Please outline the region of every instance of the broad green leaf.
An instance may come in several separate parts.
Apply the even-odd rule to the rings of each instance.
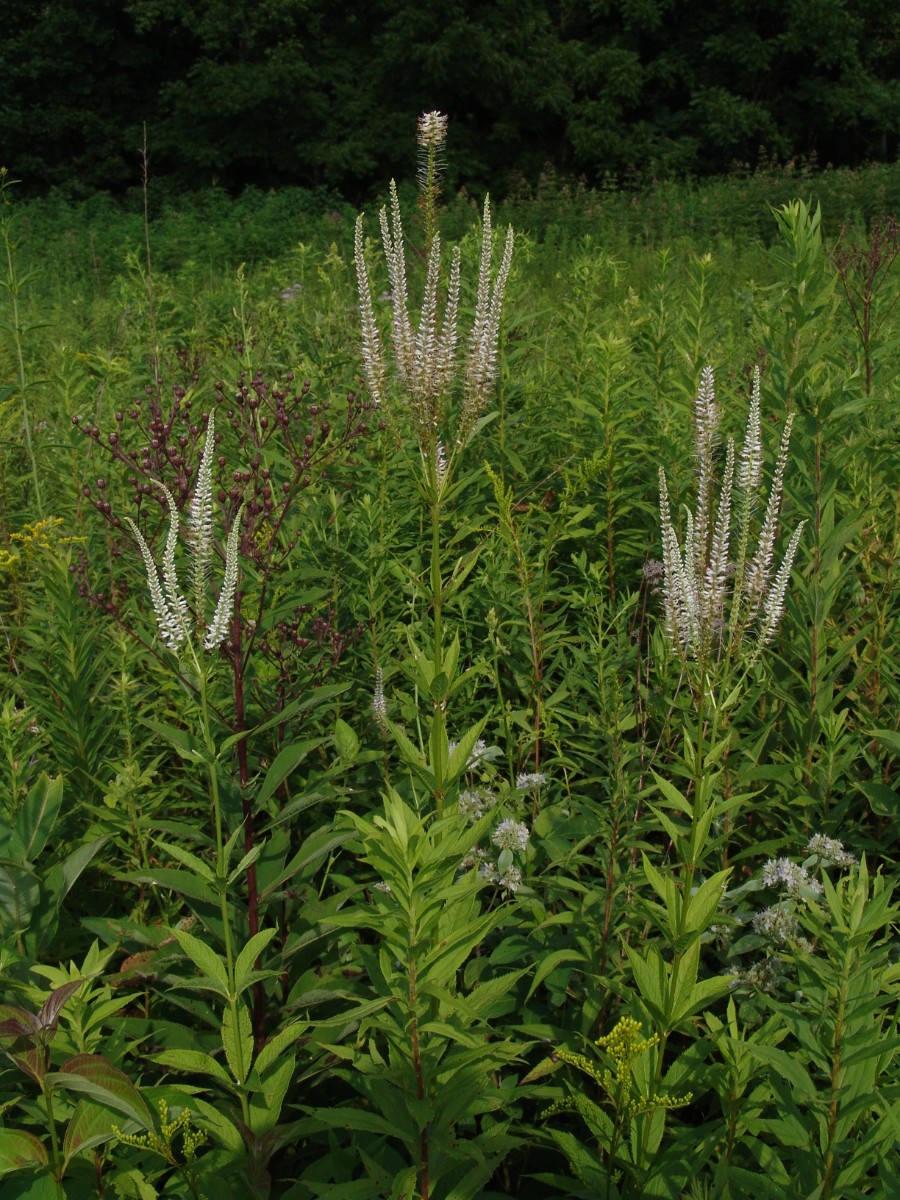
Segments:
[[[212,884],[214,880],[214,875],[211,867],[199,857],[177,845],[169,842],[160,840],[156,845],[162,850],[194,874]]]
[[[244,855],[236,866],[230,872],[227,878],[227,883],[229,886],[237,880],[245,875],[250,866],[256,862],[260,857],[265,847],[265,841],[258,840]]]
[[[642,996],[657,1020],[662,1024],[666,1023],[665,1013],[667,986],[667,976],[665,964],[654,946],[648,946],[646,958],[630,945],[626,945],[626,951],[635,981]]]
[[[238,955],[235,964],[235,987],[238,994],[243,990],[242,984],[246,976],[254,971],[256,961],[278,932],[273,927],[259,932],[250,939]]]
[[[114,1136],[113,1126],[119,1123],[109,1107],[86,1100],[79,1100],[67,1126],[63,1146],[65,1167],[74,1155],[103,1143]]]
[[[27,1131],[8,1128],[0,1128],[0,1175],[25,1168],[31,1168],[47,1165],[48,1155],[43,1143],[36,1137]]]
[[[801,1063],[784,1050],[770,1045],[748,1042],[745,1048],[747,1054],[773,1067],[776,1072],[790,1083],[794,1089],[796,1102],[801,1103],[814,1099],[817,1093],[816,1088],[808,1073]]]
[[[254,1092],[250,1100],[250,1125],[252,1132],[258,1135],[265,1133],[274,1127],[279,1120],[284,1099],[294,1073],[295,1062],[293,1054],[283,1056],[270,1072],[268,1072],[260,1090]]]
[[[257,1057],[255,1064],[255,1070],[262,1079],[271,1066],[276,1064],[279,1057],[310,1028],[308,1022],[300,1021],[289,1026],[273,1036],[262,1049]]]
[[[730,872],[726,870],[715,874],[705,881],[689,899],[686,918],[686,932],[701,933],[705,931],[713,915],[719,909]]]
[[[168,724],[149,719],[144,719],[143,723],[150,729],[171,744],[182,758],[194,763],[202,763],[209,764],[211,760],[209,753],[203,743],[186,732]]]
[[[159,868],[152,870],[126,873],[120,877],[128,882],[143,883],[168,889],[193,900],[213,905],[218,903],[218,894],[201,879],[188,871],[169,868]]]
[[[401,757],[408,765],[423,768],[427,767],[426,759],[419,748],[415,746],[402,728],[389,720],[388,725],[401,753]]]
[[[581,952],[570,949],[562,949],[553,952],[540,960],[530,987],[527,994],[526,999],[530,999],[543,981],[559,966],[567,962],[585,962],[585,956]],[[515,972],[516,976],[523,972]]]
[[[63,879],[62,888],[57,898],[57,903],[64,899],[84,870],[98,853],[112,838],[113,834],[109,834],[79,847],[66,858],[62,865],[62,873]]]
[[[3,1180],[3,1200],[65,1200],[65,1194],[62,1187],[48,1170],[43,1169],[37,1174],[17,1174],[10,1180]]]
[[[339,717],[335,724],[334,743],[340,757],[345,763],[351,763],[355,761],[359,752],[359,740],[353,729]]]
[[[383,1117],[375,1113],[353,1108],[330,1107],[315,1109],[315,1116],[327,1126],[334,1128],[376,1133],[391,1137],[395,1136],[397,1131],[394,1125]]]
[[[474,748],[487,723],[487,717],[480,720],[476,725],[465,731],[450,754],[447,764],[446,773],[448,782],[452,782],[466,771]]]
[[[672,807],[681,812],[690,818],[694,815],[692,807],[684,796],[672,783],[653,771],[652,773],[660,791]]]
[[[139,1167],[127,1171],[117,1170],[105,1174],[103,1179],[107,1181],[107,1189],[111,1188],[114,1195],[119,1200],[158,1200],[158,1192],[146,1179],[143,1172]]]
[[[31,915],[40,901],[40,888],[38,880],[30,866],[8,862],[0,864],[0,934],[5,938],[11,938],[28,928]]]

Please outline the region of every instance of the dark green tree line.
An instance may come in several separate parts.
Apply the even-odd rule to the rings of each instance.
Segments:
[[[31,188],[63,183],[78,190],[121,189],[139,181],[142,126],[146,122],[153,169],[183,186],[324,185],[357,197],[395,172],[407,174],[409,125],[419,111],[438,108],[454,122],[449,171],[455,181],[502,188],[513,169],[533,177],[547,161],[596,182],[609,172],[646,176],[719,171],[759,156],[811,156],[842,165],[895,156],[900,128],[900,4],[855,0],[416,0],[0,0],[2,91],[0,102],[1,157]]]

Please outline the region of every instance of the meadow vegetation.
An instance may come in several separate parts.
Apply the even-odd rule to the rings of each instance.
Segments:
[[[105,199],[20,201],[7,175],[0,191],[0,564],[4,686],[0,722],[0,1183],[4,1200],[98,1197],[311,1200],[609,1197],[830,1199],[898,1194],[900,1103],[897,924],[900,502],[897,167],[820,173],[776,169],[703,183],[589,191],[548,174],[487,212],[464,194],[439,203],[439,157],[425,130],[421,175],[364,216],[317,192],[207,194],[142,210]]]

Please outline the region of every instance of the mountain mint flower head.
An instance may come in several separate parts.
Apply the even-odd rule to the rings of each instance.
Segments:
[[[161,484],[169,511],[169,527],[160,570],[141,531],[130,517],[124,518],[136,539],[147,573],[149,590],[161,637],[170,650],[176,651],[191,638],[189,603],[179,587],[176,565],[179,525],[179,515],[172,493]],[[194,493],[188,513],[188,543],[191,554],[191,595],[197,622],[203,622],[205,596],[214,544],[213,527],[212,461],[215,443],[215,412],[210,415]],[[233,611],[238,575],[238,544],[243,504],[234,520],[226,542],[224,576],[213,616],[206,628],[203,645],[206,650],[213,650],[224,640]]]
[[[498,849],[523,852],[527,846],[530,834],[527,825],[508,817],[499,823],[492,836],[491,841]]]
[[[659,468],[663,572],[663,599],[667,632],[681,659],[698,663],[703,671],[721,658],[746,656],[748,664],[754,662],[773,637],[780,622],[792,566],[805,522],[800,522],[790,538],[781,565],[773,577],[772,569],[785,472],[787,466],[792,417],[787,418],[755,552],[751,553],[751,530],[758,505],[762,473],[759,372],[755,371],[744,445],[738,455],[733,439],[727,439],[721,474],[717,474],[715,459],[719,441],[720,412],[716,402],[712,367],[703,370],[695,404],[696,508],[685,510],[683,546],[679,541],[672,518],[666,476]]]
[[[832,865],[840,867],[848,867],[854,865],[857,861],[856,856],[845,850],[842,842],[819,833],[814,835],[810,838],[806,848],[808,854],[818,857],[824,865]]]
[[[796,916],[787,908],[776,906],[766,909],[755,915],[752,921],[753,929],[758,935],[776,943],[782,943],[790,941],[797,941],[800,937],[800,927]]]
[[[765,886],[778,888],[795,897],[799,895],[802,888],[819,895],[823,890],[822,885],[815,879],[810,877],[806,868],[786,858],[769,859],[762,870],[762,881]]]
[[[459,813],[467,818],[470,823],[474,823],[484,815],[485,808],[492,806],[497,801],[492,793],[485,789],[462,790],[459,795],[458,808]]]
[[[518,774],[516,781],[516,789],[522,791],[532,789],[538,789],[547,783],[547,778],[546,774],[539,772],[523,772]]]

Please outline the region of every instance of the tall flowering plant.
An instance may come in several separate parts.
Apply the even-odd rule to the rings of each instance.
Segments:
[[[696,506],[684,510],[684,541],[680,544],[672,518],[665,471],[660,467],[660,513],[663,559],[663,598],[667,634],[679,658],[684,662],[697,694],[710,691],[714,681],[740,665],[751,667],[775,634],[782,615],[789,578],[805,522],[801,521],[793,531],[778,570],[774,570],[774,554],[793,417],[786,420],[755,551],[751,552],[754,519],[759,511],[763,453],[760,429],[760,377],[755,371],[744,443],[738,455],[733,438],[726,441],[724,466],[717,483],[715,455],[719,442],[720,409],[716,401],[712,367],[706,367],[702,374],[695,405]]]
[[[420,195],[425,234],[425,275],[419,317],[412,317],[404,226],[396,186],[391,182],[390,203],[379,212],[380,231],[390,291],[390,338],[382,338],[372,298],[362,215],[356,223],[354,256],[359,294],[362,369],[368,392],[405,451],[411,434],[419,453],[417,482],[431,519],[431,558],[427,589],[432,618],[430,651],[413,648],[412,670],[421,693],[430,698],[433,710],[428,766],[437,814],[442,814],[446,792],[466,761],[452,757],[447,734],[446,710],[459,653],[458,639],[447,639],[444,627],[444,603],[467,572],[446,578],[443,563],[442,518],[460,456],[471,440],[490,403],[497,374],[497,357],[504,295],[512,263],[514,234],[508,229],[498,269],[493,273],[493,233],[490,200],[486,197],[483,213],[481,249],[472,326],[466,338],[460,335],[461,252],[458,246],[451,252],[449,275],[442,281],[442,245],[436,222],[440,172],[447,131],[447,117],[432,111],[419,118],[418,129]],[[384,706],[383,675],[376,674],[379,711]],[[399,742],[411,766],[411,747]]]

